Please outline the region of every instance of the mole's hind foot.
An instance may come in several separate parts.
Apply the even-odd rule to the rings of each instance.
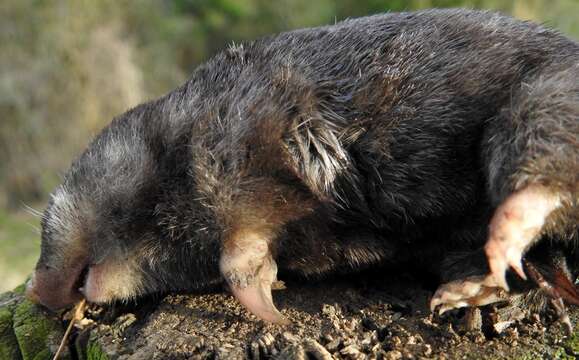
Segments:
[[[512,194],[498,207],[491,221],[489,229],[489,238],[485,246],[485,250],[489,262],[490,274],[494,279],[497,285],[507,290],[509,289],[505,278],[506,270],[510,267],[522,278],[527,279],[522,267],[522,255],[540,234],[547,218],[551,212],[560,206],[560,197],[541,185],[531,185]]]
[[[476,307],[501,302],[508,302],[512,305],[529,309],[537,309],[540,313],[546,304],[550,305],[557,315],[559,322],[564,326],[568,333],[572,332],[573,328],[565,303],[579,306],[579,290],[574,283],[573,277],[567,268],[566,264],[560,261],[556,261],[551,264],[540,263],[540,268],[530,261],[523,259],[524,268],[529,277],[528,288],[522,292],[512,293],[506,291],[497,283],[492,275],[481,276],[483,275],[472,276],[442,284],[435,293],[430,304],[431,311],[438,309],[439,315],[449,310],[465,307]]]
[[[552,307],[555,311],[559,320],[565,328],[568,334],[572,334],[573,327],[565,305],[565,299],[569,304],[579,305],[579,293],[576,287],[573,283],[572,279],[569,278],[568,273],[558,266],[554,266],[549,269],[549,274],[552,280],[548,281],[535,266],[531,262],[525,261],[525,266],[531,279],[549,300]]]
[[[430,308],[433,312],[438,306],[440,315],[449,310],[465,307],[478,306],[482,306],[494,303],[508,300],[509,296],[501,287],[497,286],[493,279],[488,276],[471,276],[464,279],[456,280],[443,284],[438,288],[430,302]]]

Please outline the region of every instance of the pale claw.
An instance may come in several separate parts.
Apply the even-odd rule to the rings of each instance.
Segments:
[[[271,288],[263,284],[259,286],[252,285],[244,288],[232,287],[231,289],[234,295],[240,303],[246,307],[251,313],[264,320],[275,324],[286,325],[290,322],[278,311],[273,302],[271,294]]]
[[[223,252],[220,263],[220,268],[223,275],[237,300],[249,311],[258,317],[266,321],[278,324],[289,324],[288,320],[278,311],[273,302],[272,295],[272,285],[279,284],[276,279],[277,271],[277,266],[270,253],[267,241],[260,237],[254,236],[246,236],[229,245],[228,249]]]
[[[518,276],[522,278],[523,280],[527,280],[527,277],[523,269],[522,262],[522,251],[516,260],[511,259],[509,262],[510,267],[518,274]]]
[[[252,313],[263,320],[282,325],[286,325],[290,323],[277,309],[273,303],[272,294],[272,285],[275,281],[277,270],[277,266],[273,260],[268,257],[263,262],[255,278],[256,282],[243,287],[238,285],[230,284],[231,289],[234,295],[242,305],[243,305]]]

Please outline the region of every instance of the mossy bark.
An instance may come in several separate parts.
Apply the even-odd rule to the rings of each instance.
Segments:
[[[0,298],[0,359],[21,359],[22,357],[19,349],[18,342],[13,330],[13,323],[12,319],[13,315],[13,308],[8,301],[3,301]]]
[[[78,336],[74,345],[78,360],[111,360],[115,358],[114,353],[112,356],[105,351],[100,343],[98,342],[97,337],[95,332],[83,332]]]
[[[0,360],[20,359],[25,360],[37,360],[52,359],[60,341],[63,335],[62,323],[58,317],[50,314],[26,299],[23,294],[24,287],[22,286],[12,292],[0,295]],[[66,350],[60,359],[70,359],[70,354]]]
[[[574,358],[579,357],[579,329],[575,329],[577,330],[563,343],[563,347],[566,352],[569,356],[569,358]]]

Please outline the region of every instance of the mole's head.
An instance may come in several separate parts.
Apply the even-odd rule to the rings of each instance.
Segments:
[[[188,136],[167,138],[158,123],[142,120],[143,114],[150,117],[150,112],[136,109],[116,120],[98,136],[67,173],[62,184],[53,192],[42,219],[42,234],[41,255],[27,290],[30,298],[54,310],[66,307],[84,297],[89,301],[99,303],[131,299],[144,294],[174,290],[184,290],[202,287],[218,279],[218,242],[209,235],[211,227],[199,219],[209,218],[202,206],[193,202],[195,188],[188,176],[190,154],[186,143]]]

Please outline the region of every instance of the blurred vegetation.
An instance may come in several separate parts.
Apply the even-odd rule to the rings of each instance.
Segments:
[[[10,213],[0,210],[0,293],[6,290],[10,290],[21,284],[22,282],[31,271],[37,258],[40,247],[40,239],[37,218],[25,212],[14,212]]]
[[[0,5],[0,135],[0,210],[0,255],[0,278],[4,278],[11,261],[25,264],[24,269],[31,268],[38,242],[35,235],[20,224],[23,215],[19,211],[25,203],[42,207],[49,193],[72,160],[95,134],[116,115],[141,102],[161,95],[182,83],[197,65],[231,42],[241,42],[267,34],[295,28],[327,24],[346,18],[388,11],[400,11],[434,7],[463,7],[497,9],[521,18],[543,22],[579,39],[579,0],[277,0],[141,0],[137,1],[119,0],[1,0]],[[0,281],[0,290],[7,288]]]

